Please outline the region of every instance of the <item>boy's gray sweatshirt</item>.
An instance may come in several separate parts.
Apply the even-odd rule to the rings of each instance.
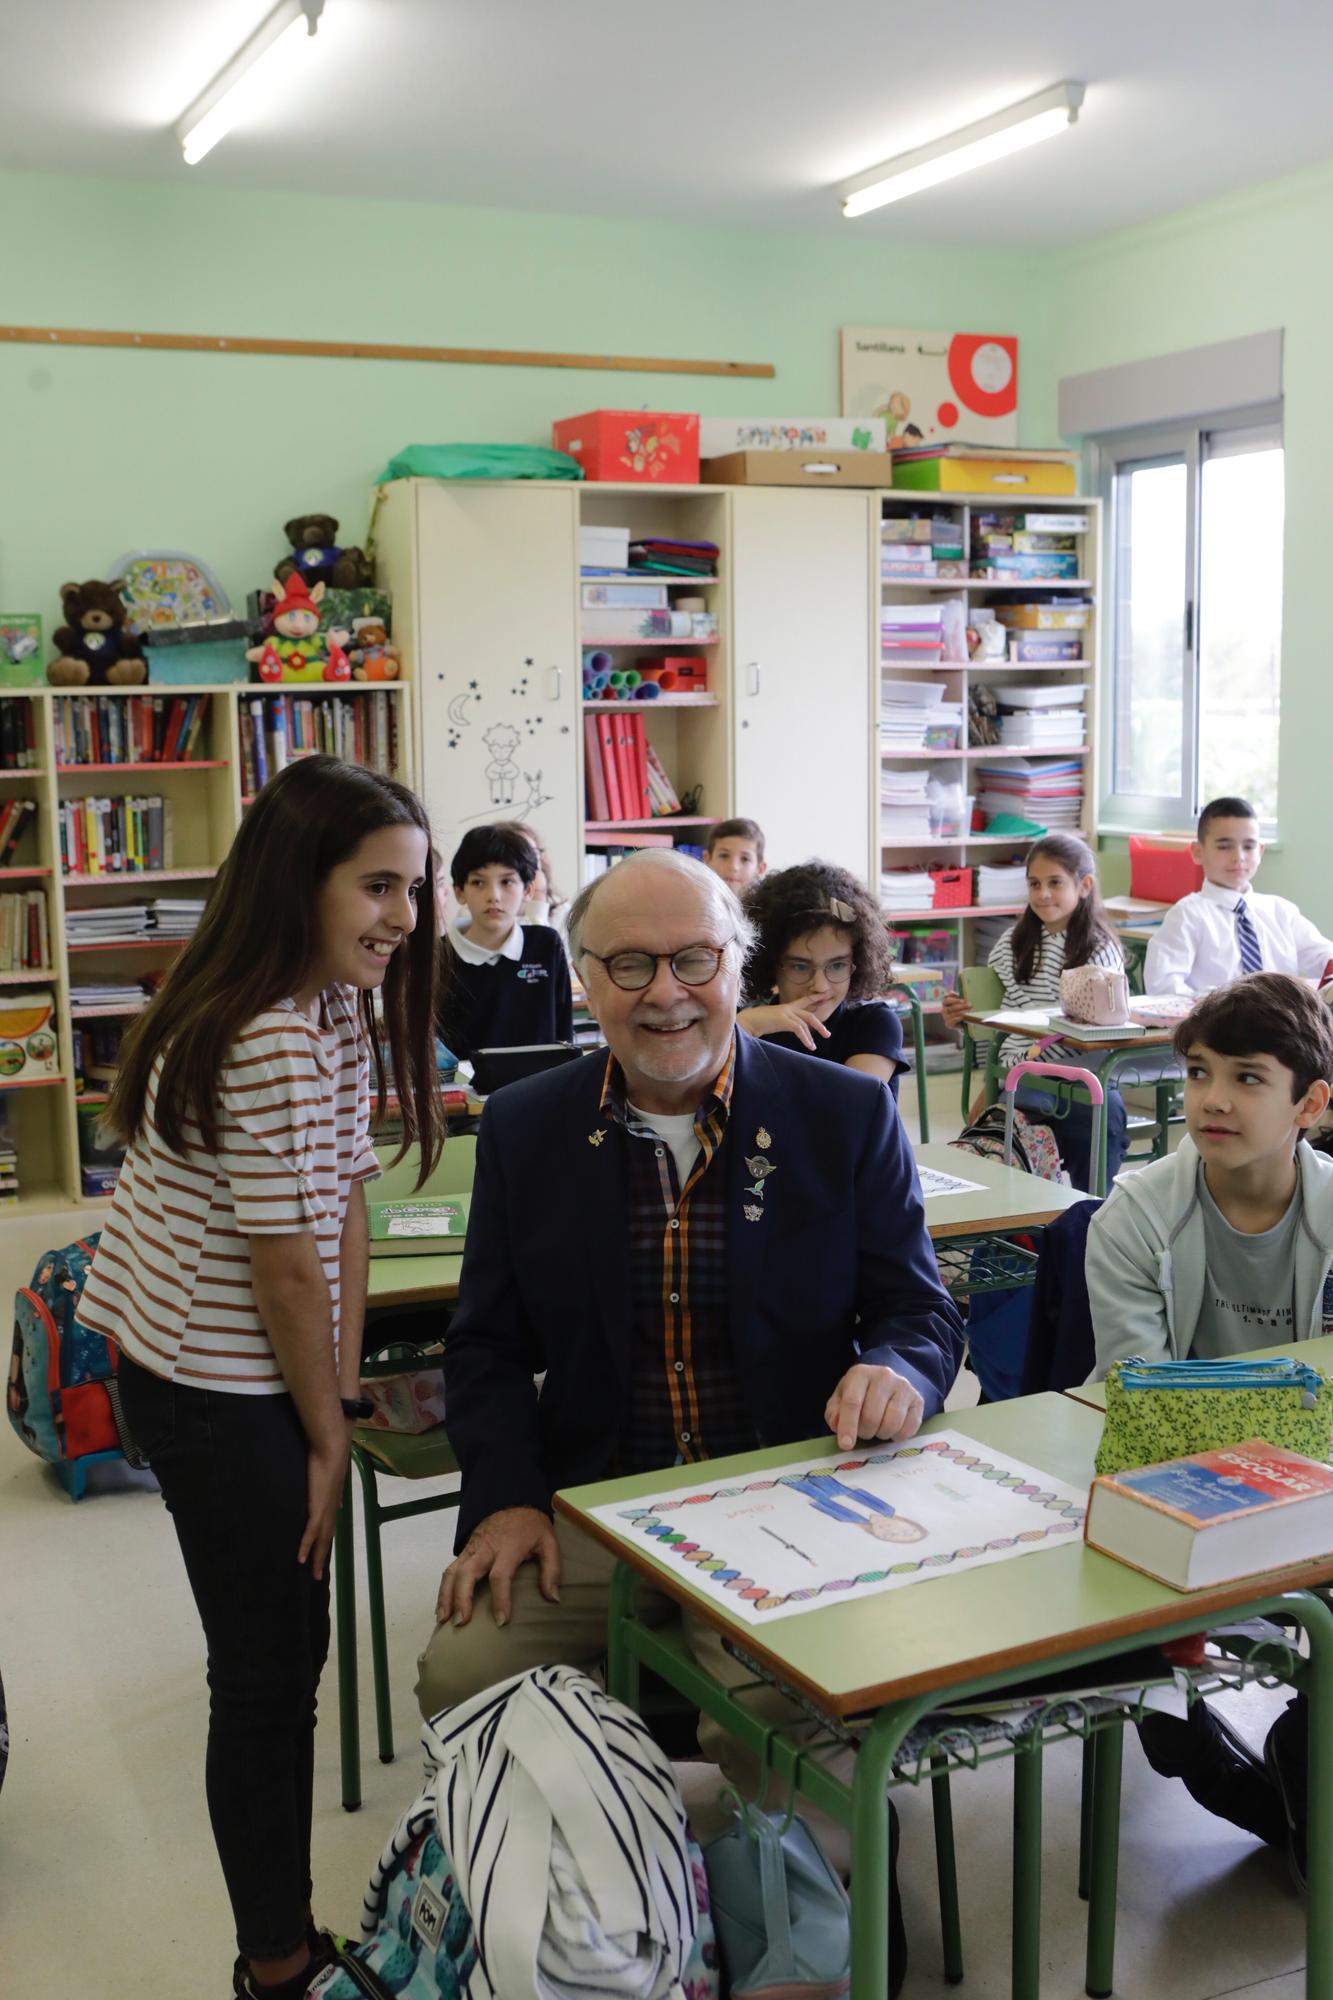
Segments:
[[[1091,1380],[1102,1380],[1113,1361],[1141,1356],[1152,1361],[1188,1358],[1203,1302],[1206,1273],[1205,1230],[1199,1194],[1200,1155],[1188,1136],[1173,1155],[1121,1175],[1106,1202],[1093,1219],[1087,1241],[1086,1272],[1097,1359]],[[1323,1333],[1323,1294],[1333,1262],[1333,1160],[1300,1141],[1295,1152],[1301,1187],[1301,1219],[1295,1240],[1294,1325],[1297,1340]]]

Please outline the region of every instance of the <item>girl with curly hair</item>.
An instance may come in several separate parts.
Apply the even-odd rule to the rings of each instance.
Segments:
[[[899,1073],[911,1067],[904,1055],[901,1023],[897,1011],[880,997],[891,980],[891,950],[881,913],[864,887],[846,870],[818,860],[766,875],[748,893],[743,907],[759,930],[759,942],[746,967],[746,1003],[737,1019],[744,1030],[793,1050],[799,1049],[862,1070],[888,1084],[896,1099]]]

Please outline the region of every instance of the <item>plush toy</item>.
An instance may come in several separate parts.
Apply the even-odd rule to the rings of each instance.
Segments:
[[[352,631],[354,643],[349,655],[354,676],[357,680],[374,681],[392,681],[398,679],[401,656],[398,648],[389,641],[384,623],[373,616],[353,619]]]
[[[262,644],[247,650],[246,658],[256,666],[259,680],[269,683],[317,682],[349,680],[352,672],[344,647],[348,634],[340,629],[321,634],[319,605],[325,592],[322,581],[309,588],[301,575],[291,575],[284,585],[274,582],[278,600],[273,611],[273,633]]]
[[[59,687],[143,684],[149,676],[139,637],[126,629],[127,609],[120,595],[119,583],[93,579],[80,584],[68,582],[59,587],[65,622],[52,635],[59,654],[47,667],[47,680]]]
[[[319,581],[330,587],[353,590],[373,584],[373,567],[360,547],[344,549],[337,545],[338,521],[328,514],[307,514],[295,517],[285,524],[284,532],[295,553],[279,562],[274,575],[284,584],[297,571],[309,584]]]

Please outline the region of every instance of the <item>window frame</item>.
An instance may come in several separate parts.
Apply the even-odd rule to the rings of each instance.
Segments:
[[[1103,500],[1104,523],[1101,574],[1104,578],[1099,713],[1101,739],[1108,749],[1101,763],[1097,824],[1099,833],[1180,833],[1194,828],[1201,807],[1199,763],[1200,735],[1200,528],[1203,474],[1210,440],[1235,432],[1264,433],[1248,448],[1284,447],[1281,400],[1201,417],[1108,434],[1085,442],[1090,486]],[[1176,797],[1121,791],[1115,787],[1117,708],[1120,700],[1117,630],[1120,607],[1118,582],[1119,514],[1116,476],[1122,467],[1178,458],[1184,461],[1186,477],[1186,531],[1181,704],[1182,792]],[[1266,842],[1277,838],[1277,820],[1264,818],[1260,827]]]

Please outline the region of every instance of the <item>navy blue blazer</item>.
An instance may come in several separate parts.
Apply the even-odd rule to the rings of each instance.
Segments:
[[[632,1354],[625,1147],[637,1142],[599,1110],[606,1058],[599,1053],[506,1088],[491,1099],[481,1123],[458,1309],[447,1333],[444,1365],[448,1432],[463,1473],[456,1547],[492,1512],[517,1505],[549,1510],[556,1489],[610,1476],[627,1407]],[[728,1279],[734,1359],[754,1415],[757,1442],[767,1445],[826,1435],[825,1405],[838,1380],[858,1359],[894,1367],[919,1387],[929,1416],[939,1409],[962,1361],[962,1322],[940,1280],[910,1148],[887,1087],[873,1077],[739,1034],[730,1114]],[[756,1204],[744,1166],[763,1128],[770,1137],[764,1199]],[[540,1398],[532,1377],[546,1371]]]

